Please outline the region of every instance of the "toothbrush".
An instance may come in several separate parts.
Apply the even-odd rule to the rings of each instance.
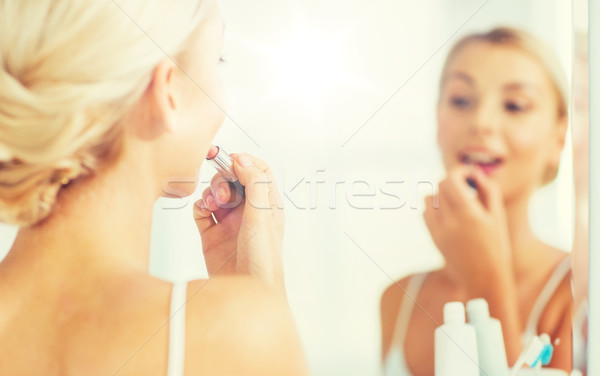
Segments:
[[[511,371],[511,376],[517,376],[518,373],[522,366],[526,364],[536,370],[536,376],[538,373],[542,366],[548,364],[551,359],[553,351],[553,347],[551,343],[549,335],[544,333],[543,335],[533,337],[529,345],[521,354]]]

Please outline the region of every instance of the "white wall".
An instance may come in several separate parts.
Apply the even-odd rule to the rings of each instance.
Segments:
[[[289,298],[314,375],[376,375],[380,368],[379,297],[386,285],[406,274],[440,265],[441,261],[421,220],[421,203],[428,187],[418,181],[436,182],[443,174],[435,144],[434,102],[441,64],[450,45],[464,33],[506,23],[530,29],[558,48],[568,69],[569,57],[569,20],[561,0],[504,0],[485,3],[481,0],[423,1],[308,0],[298,1],[268,0],[221,0],[227,26],[224,75],[229,94],[228,113],[234,121],[227,120],[215,142],[229,151],[248,151],[270,162],[285,193],[287,223],[285,250]],[[160,200],[156,205],[150,270],[155,274],[172,279],[205,276],[199,240],[190,212],[193,199],[176,201]],[[570,169],[566,165],[556,183],[544,189],[532,210],[534,227],[546,240],[566,248],[570,243]],[[381,208],[398,202],[380,193],[379,188],[391,190],[407,201],[400,209],[357,209],[361,207]],[[350,140],[346,141],[401,87],[395,96]],[[7,230],[0,227],[2,246],[8,246]],[[214,172],[206,165],[201,176],[208,179]],[[375,197],[355,197],[351,194],[375,192]],[[405,181],[401,184],[383,186],[385,181]]]

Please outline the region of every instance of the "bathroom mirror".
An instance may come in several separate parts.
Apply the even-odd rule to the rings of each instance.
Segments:
[[[587,370],[586,357],[587,353],[588,323],[589,260],[590,245],[589,241],[590,181],[590,151],[589,147],[590,103],[589,90],[590,86],[589,65],[589,16],[588,1],[576,0],[573,4],[573,77],[572,104],[572,123],[575,190],[575,216],[573,254],[573,285],[574,303],[573,326],[573,343],[574,367],[584,372]]]
[[[529,207],[530,223],[536,235],[552,246],[570,253],[573,243],[582,251],[572,258],[578,268],[587,267],[586,229],[585,204],[577,198],[588,195],[587,177],[582,177],[583,148],[587,135],[584,106],[586,102],[582,65],[587,61],[583,8],[586,1],[542,0],[453,0],[412,1],[312,0],[219,0],[226,24],[223,76],[228,91],[227,118],[214,143],[230,152],[247,151],[269,162],[283,194],[286,215],[285,262],[288,297],[313,375],[378,375],[382,373],[381,296],[388,286],[411,274],[437,269],[445,263],[423,220],[424,198],[436,191],[438,182],[446,176],[437,139],[437,106],[440,76],[447,53],[455,42],[469,33],[486,31],[497,26],[511,26],[528,31],[552,47],[573,89],[573,121],[567,132],[557,177],[535,194]],[[150,265],[151,274],[170,280],[207,278],[199,236],[192,218],[192,205],[216,171],[203,164],[196,196],[182,199],[161,199],[155,204]],[[16,231],[13,227],[0,225],[0,260],[9,249]],[[575,280],[577,302],[583,301],[588,280]]]

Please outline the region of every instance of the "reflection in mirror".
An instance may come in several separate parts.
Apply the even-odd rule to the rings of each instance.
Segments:
[[[446,173],[435,196],[427,197],[424,218],[434,243],[445,259],[445,265],[440,269],[408,276],[389,286],[382,298],[382,331],[385,374],[431,375],[435,372],[437,376],[442,369],[454,368],[455,364],[443,363],[448,351],[437,343],[446,335],[433,335],[434,328],[447,320],[445,303],[452,301],[465,302],[483,297],[489,305],[489,314],[501,321],[508,363],[493,365],[486,373],[517,363],[519,355],[537,335],[548,334],[555,348],[549,367],[571,371],[571,299],[570,278],[571,260],[567,253],[544,242],[531,229],[529,210],[533,193],[556,178],[567,133],[568,115],[568,85],[564,69],[554,51],[541,40],[526,31],[514,28],[496,28],[488,32],[471,34],[459,40],[450,51],[442,69],[437,107],[437,139]],[[452,356],[452,362],[462,355],[466,364],[470,360],[466,350]],[[449,347],[459,343],[462,339],[451,339]],[[486,356],[480,351],[479,359],[482,363]],[[474,320],[468,304],[469,320]],[[489,355],[499,359],[502,354]]]

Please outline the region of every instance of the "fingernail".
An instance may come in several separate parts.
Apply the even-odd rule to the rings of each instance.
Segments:
[[[205,210],[205,208],[206,208],[204,203],[202,199],[199,200],[195,202],[195,207],[198,209]]]
[[[209,195],[206,200],[207,201],[207,205],[210,206],[214,203],[215,199],[212,195]]]
[[[217,191],[217,197],[221,200],[223,201],[225,199],[226,193],[225,189],[223,188],[219,188]]]
[[[241,155],[238,160],[239,164],[243,167],[247,167],[252,165],[253,164],[251,160],[247,157],[245,155]]]

